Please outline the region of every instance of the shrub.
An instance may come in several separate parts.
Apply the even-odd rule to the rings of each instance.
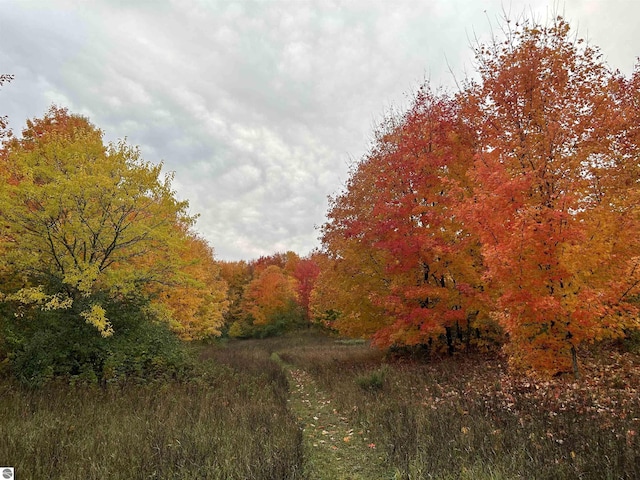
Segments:
[[[382,390],[383,389],[388,370],[388,365],[383,365],[378,369],[374,370],[366,374],[358,376],[356,379],[356,382],[363,390],[372,391]]]
[[[24,384],[34,387],[40,387],[54,378],[63,378],[72,383],[85,383],[94,384],[126,379],[138,381],[161,377],[175,377],[184,373],[189,367],[189,358],[184,346],[169,329],[168,325],[157,321],[146,313],[143,302],[112,302],[108,305],[107,314],[113,325],[115,333],[110,337],[104,339],[93,326],[78,320],[64,311],[37,311],[28,318],[3,317],[0,326],[5,341],[3,346],[12,374]]]

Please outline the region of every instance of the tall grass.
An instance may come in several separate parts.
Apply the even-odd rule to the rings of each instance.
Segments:
[[[40,390],[29,390],[6,384],[0,387],[0,464],[15,466],[17,477],[23,480],[51,478],[60,479],[295,479],[302,478],[302,439],[300,429],[287,407],[288,386],[284,372],[265,355],[247,355],[239,362],[235,352],[230,352],[228,361],[208,362],[190,381],[149,384],[112,385],[106,388],[52,385]],[[224,358],[225,350],[217,355]]]
[[[591,378],[578,383],[570,379],[538,380],[510,375],[499,359],[482,357],[448,359],[430,364],[397,361],[387,364],[364,346],[353,346],[349,349],[334,344],[285,349],[280,357],[307,369],[321,386],[330,393],[336,406],[369,433],[376,446],[383,449],[388,462],[396,468],[397,478],[412,479],[617,479],[640,479],[640,399],[634,386],[621,387],[619,379],[611,384],[606,375],[613,376],[606,364],[601,372],[591,372]],[[631,385],[640,381],[640,371],[636,366],[635,373],[627,371]]]
[[[389,360],[363,343],[343,342],[308,334],[208,347],[202,352],[199,368],[183,381],[165,381],[146,384],[115,384],[102,388],[51,384],[41,390],[29,390],[10,383],[0,384],[0,464],[14,466],[20,479],[304,479],[305,453],[300,425],[287,406],[289,387],[285,372],[272,357],[307,371],[331,400],[331,406],[364,433],[401,479],[640,479],[640,367],[636,356],[617,357],[616,364],[601,363],[600,370],[584,368],[583,379],[534,379],[510,375],[500,359],[476,357],[447,359],[429,364],[412,361]]]

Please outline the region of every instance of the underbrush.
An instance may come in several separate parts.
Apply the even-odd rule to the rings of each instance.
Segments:
[[[368,446],[382,453],[398,479],[640,479],[640,364],[635,353],[601,353],[583,362],[581,380],[565,377],[549,379],[513,375],[499,357],[457,356],[427,363],[399,358],[389,359],[363,342],[340,341],[308,332],[263,340],[233,341],[201,348],[198,362],[183,377],[87,385],[50,382],[40,389],[30,389],[13,381],[0,384],[0,463],[15,466],[20,479],[62,478],[69,479],[304,479],[306,462],[301,427],[288,407],[289,385],[282,362],[306,371],[331,402],[335,415],[347,419],[367,440]]]
[[[302,438],[300,429],[287,407],[288,386],[284,372],[265,354],[219,349],[215,362],[204,360],[190,378],[182,381],[155,381],[146,384],[137,382],[111,384],[104,387],[49,383],[41,389],[30,389],[14,384],[0,385],[0,463],[16,467],[16,476],[22,479],[64,478],[69,479],[169,479],[302,479]]]
[[[640,400],[638,394],[640,383],[640,368],[634,356],[615,354],[584,366],[583,380],[568,378],[544,379],[513,375],[499,358],[465,357],[446,359],[429,364],[397,360],[388,364],[365,346],[332,345],[293,348],[280,353],[281,357],[307,370],[331,396],[336,407],[369,434],[376,448],[384,450],[388,463],[396,469],[396,478],[413,479],[626,479],[640,478]]]

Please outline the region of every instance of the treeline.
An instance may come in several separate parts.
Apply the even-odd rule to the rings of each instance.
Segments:
[[[598,50],[573,36],[567,23],[559,17],[548,25],[508,24],[505,37],[476,48],[477,80],[467,79],[454,94],[423,87],[416,92],[411,105],[403,114],[389,116],[378,128],[371,150],[354,166],[343,192],[332,198],[326,222],[321,229],[322,249],[303,258],[289,251],[246,262],[216,262],[212,248],[195,233],[187,202],[178,200],[162,167],[143,160],[138,150],[124,142],[104,144],[101,131],[85,118],[53,106],[42,119],[29,120],[19,139],[6,130],[6,117],[0,118],[0,330],[0,366],[28,383],[38,384],[57,376],[104,382],[133,376],[178,375],[185,356],[180,341],[228,336],[236,338],[265,337],[314,323],[349,336],[369,338],[381,348],[411,348],[428,354],[504,348],[514,366],[549,372],[579,371],[578,350],[585,344],[634,336],[640,324],[640,68],[628,79],[602,62]],[[13,78],[1,75],[0,86]]]
[[[302,258],[293,251],[261,257],[254,261],[220,262],[221,276],[227,282],[229,307],[224,316],[226,328],[224,333],[233,338],[262,338],[279,334],[291,329],[308,327],[311,318],[310,305],[310,297],[320,270],[313,255]]]
[[[640,67],[628,79],[602,62],[598,49],[575,37],[562,17],[547,25],[505,24],[505,37],[475,48],[476,79],[465,80],[454,94],[435,91],[425,84],[404,114],[389,117],[378,129],[371,150],[354,168],[343,192],[333,198],[322,235],[325,258],[313,297],[314,309],[340,332],[371,337],[381,347],[415,346],[427,351],[457,351],[504,346],[513,365],[554,373],[579,370],[578,353],[582,345],[631,336],[639,327],[640,284]]]
[[[4,140],[0,153],[0,373],[11,374],[27,384],[36,386],[58,377],[74,382],[104,383],[125,380],[181,376],[191,367],[184,341],[214,339],[223,335],[235,338],[262,338],[309,325],[309,299],[319,268],[311,258],[301,258],[293,252],[278,253],[248,262],[217,262],[212,247],[192,229],[196,218],[188,214],[188,202],[178,200],[172,188],[172,175],[162,173],[162,166],[142,160],[139,150],[123,141],[105,144],[102,132],[86,118],[53,105],[43,117],[29,120],[18,139],[7,127],[7,118],[1,117],[0,129]],[[0,77],[0,85],[13,79],[7,75]]]

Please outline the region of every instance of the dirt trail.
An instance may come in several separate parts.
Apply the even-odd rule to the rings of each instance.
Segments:
[[[330,397],[320,389],[308,373],[289,365],[287,369],[290,376],[292,385],[290,403],[292,410],[297,416],[304,428],[303,432],[305,441],[306,477],[310,480],[380,480],[393,478],[393,473],[384,467],[382,454],[367,436],[366,432],[350,424],[347,418],[335,409]]]

